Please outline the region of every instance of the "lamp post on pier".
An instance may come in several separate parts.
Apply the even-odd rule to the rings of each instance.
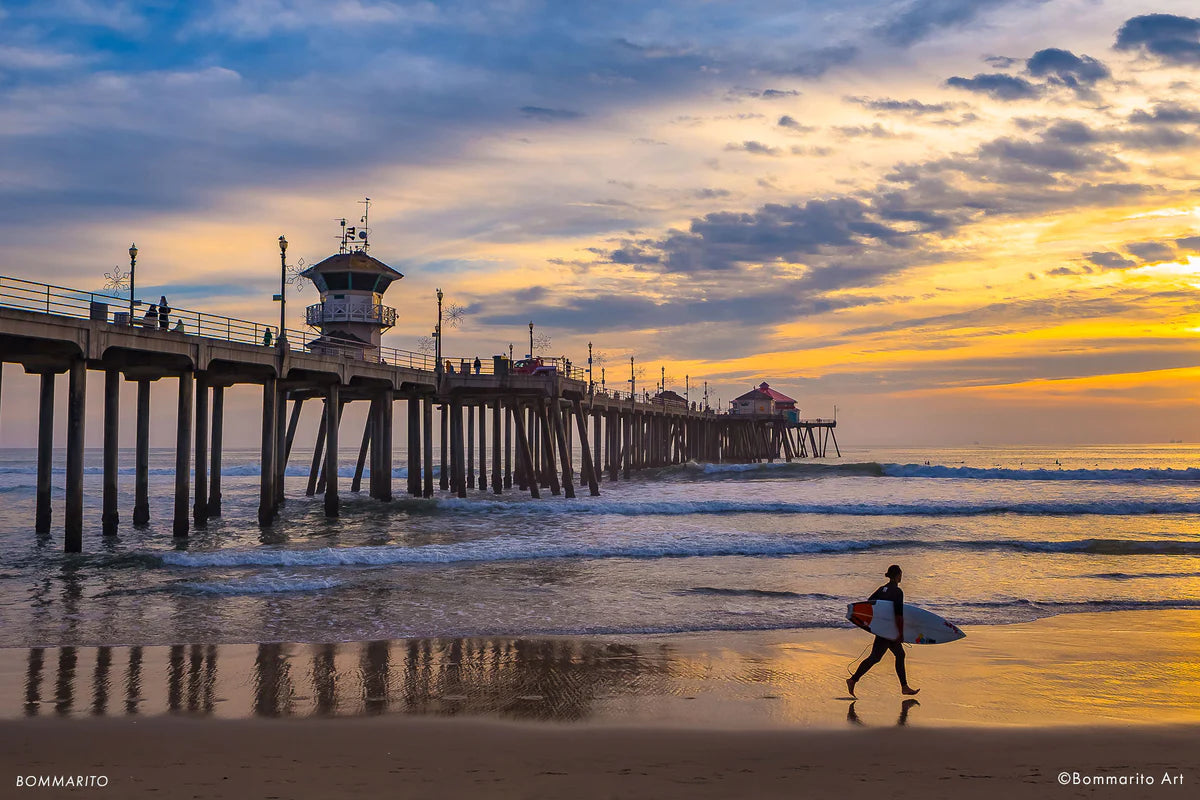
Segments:
[[[129,325],[134,326],[135,286],[135,278],[136,258],[138,253],[138,249],[135,243],[131,243],[128,251],[130,258],[131,269],[130,274]]]
[[[528,322],[529,334],[529,357],[532,358],[534,354],[534,325],[533,321]]]
[[[278,239],[281,258],[281,277],[280,292],[276,299],[280,301],[280,322],[276,342],[278,347],[282,348],[286,340],[285,314],[286,302],[286,287],[287,273],[286,254],[288,242],[282,234]]]
[[[443,303],[444,293],[439,287],[436,292],[438,307],[438,319],[436,328],[434,333],[435,343],[435,374],[440,379],[443,371],[442,354],[442,323]]]
[[[594,391],[593,372],[593,344],[590,340],[588,343],[588,388],[590,394]]]

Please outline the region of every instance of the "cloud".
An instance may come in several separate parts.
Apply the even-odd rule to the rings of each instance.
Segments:
[[[743,151],[754,155],[773,156],[778,156],[781,152],[779,148],[772,147],[757,141],[748,140],[740,143],[730,143],[725,146],[725,151]]]
[[[899,100],[888,98],[872,98],[857,96],[848,96],[843,98],[848,102],[857,104],[874,111],[883,112],[898,112],[911,115],[924,115],[945,113],[958,105],[956,104],[945,103],[929,104],[913,99],[907,100]]]
[[[528,105],[520,108],[521,113],[529,117],[548,121],[561,120],[572,120],[581,118],[585,116],[582,112],[566,109],[559,109]]]
[[[1200,236],[1193,236],[1189,237],[1179,238],[1175,240],[1176,246],[1183,250],[1191,252],[1200,252]]]
[[[777,125],[798,133],[809,133],[818,129],[813,126],[802,124],[789,115],[784,115],[779,118]]]
[[[970,78],[950,77],[945,85],[977,93],[986,94],[994,99],[1008,101],[1036,98],[1041,94],[1041,88],[1022,78],[1001,73],[982,73]]]
[[[963,27],[983,12],[1009,4],[1012,0],[918,0],[907,4],[905,9],[875,29],[876,34],[891,45],[908,46],[924,39],[945,28]]]
[[[893,131],[884,127],[877,122],[869,126],[862,125],[854,126],[836,126],[832,129],[837,132],[842,138],[858,138],[865,137],[886,139],[891,138],[896,138],[900,135]]]
[[[1141,109],[1134,110],[1128,118],[1131,123],[1142,125],[1177,124],[1184,123],[1200,124],[1200,109],[1188,106],[1175,102],[1156,103],[1152,112]]]
[[[1090,92],[1098,81],[1110,79],[1111,73],[1103,63],[1089,56],[1077,56],[1070,51],[1056,48],[1049,48],[1035,52],[1026,62],[1027,73],[1035,77],[1045,78],[1049,84],[1064,86],[1082,95]]]
[[[1094,265],[1107,269],[1120,269],[1137,266],[1137,262],[1124,257],[1118,253],[1111,251],[1106,251],[1102,252],[1092,252],[1084,254],[1086,259]]]
[[[858,56],[858,47],[851,45],[838,45],[812,50],[806,53],[798,59],[788,64],[776,67],[775,71],[785,74],[808,78],[820,77],[833,68],[850,63]]]
[[[1148,14],[1130,18],[1119,29],[1114,47],[1118,50],[1137,51],[1157,58],[1164,63],[1180,65],[1200,65],[1200,19],[1167,14]]]
[[[1128,252],[1140,259],[1142,264],[1155,263],[1173,260],[1176,256],[1175,250],[1169,245],[1159,242],[1128,243],[1125,248]]]

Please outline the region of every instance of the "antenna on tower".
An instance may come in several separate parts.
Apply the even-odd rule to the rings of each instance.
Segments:
[[[361,243],[358,249],[365,253],[369,248],[369,236],[370,232],[369,223],[369,210],[371,202],[369,197],[364,197],[364,201],[359,201],[364,207],[364,212],[360,219],[360,228],[357,235]]]

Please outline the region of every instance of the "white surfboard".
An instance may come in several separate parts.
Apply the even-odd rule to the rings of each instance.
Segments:
[[[912,605],[904,604],[904,642],[916,644],[938,644],[957,640],[965,637],[965,633],[956,626],[934,613]],[[848,604],[847,619],[864,630],[887,639],[895,640],[898,635],[894,614],[894,604],[889,599]]]

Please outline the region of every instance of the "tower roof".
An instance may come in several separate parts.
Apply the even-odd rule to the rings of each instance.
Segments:
[[[348,253],[340,253],[329,257],[302,272],[302,276],[308,278],[317,284],[319,290],[326,291],[326,283],[324,276],[336,273],[350,273],[376,276],[373,282],[374,290],[381,293],[393,282],[404,277],[402,273],[362,251],[356,251]]]

